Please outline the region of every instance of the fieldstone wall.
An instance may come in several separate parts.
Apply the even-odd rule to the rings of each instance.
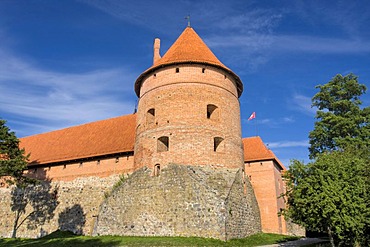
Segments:
[[[158,236],[194,236],[216,238],[224,240],[232,238],[244,237],[261,231],[258,206],[248,181],[244,180],[240,169],[215,169],[208,167],[175,165],[171,164],[162,169],[159,176],[153,176],[152,170],[145,167],[135,172],[120,186],[116,188],[101,206],[94,229],[94,235]]]
[[[236,174],[234,182],[231,188],[227,197],[226,204],[227,212],[226,217],[226,239],[241,238],[254,234],[255,234],[257,229],[261,232],[261,222],[258,205],[254,192],[250,183],[248,179],[244,179],[244,175],[241,169]]]
[[[17,231],[17,237],[25,237],[34,238],[46,235],[58,229],[67,230],[80,234],[90,235],[101,203],[104,199],[104,194],[112,189],[113,185],[119,180],[118,174],[107,178],[89,177],[79,178],[72,181],[66,182],[61,181],[48,183],[44,182],[35,189],[24,193],[14,190],[14,187],[6,188],[0,188],[0,237],[11,237],[16,214],[18,210],[24,208],[25,212],[20,215],[18,222],[19,225],[27,215],[29,217],[22,223]]]

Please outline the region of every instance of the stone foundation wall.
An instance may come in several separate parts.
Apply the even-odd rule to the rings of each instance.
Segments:
[[[243,173],[240,169],[236,174],[234,182],[231,188],[227,197],[226,204],[227,211],[226,218],[226,239],[241,238],[251,235],[256,233],[256,229],[261,230],[261,222],[257,200],[256,199],[251,185],[249,181],[244,179]]]
[[[120,186],[114,186],[120,180],[118,175],[105,178],[91,177],[80,178],[70,181],[43,182],[25,193],[15,191],[14,187],[6,188],[0,188],[0,237],[11,237],[17,209],[24,208],[25,213],[20,215],[18,224],[28,217],[19,227],[16,236],[21,237],[36,238],[49,234],[58,229],[71,231],[78,234],[89,235],[179,236],[193,236],[218,238],[223,240],[248,236],[261,230],[258,207],[254,194],[248,181],[244,181],[241,169],[216,169],[209,167],[196,167],[177,165],[170,165],[161,169],[159,176],[154,176],[152,170],[143,168],[126,177]]]
[[[194,236],[216,238],[224,240],[232,238],[244,237],[261,231],[258,206],[250,185],[245,188],[241,169],[213,169],[209,167],[173,165],[162,168],[159,176],[153,176],[152,170],[145,167],[132,174],[121,186],[116,188],[101,206],[94,229],[94,235],[158,236]]]
[[[0,237],[11,237],[15,218],[16,207],[25,207],[25,213],[20,216],[19,223],[36,208],[36,211],[26,220],[21,225],[17,231],[17,237],[25,237],[34,238],[46,235],[58,229],[67,230],[80,234],[90,235],[100,205],[104,199],[104,194],[112,189],[113,185],[119,180],[118,174],[107,178],[89,177],[80,178],[72,181],[66,182],[61,181],[48,183],[44,182],[42,185],[43,189],[38,192],[32,192],[29,196],[18,193],[14,193],[13,187],[7,188],[0,188]]]

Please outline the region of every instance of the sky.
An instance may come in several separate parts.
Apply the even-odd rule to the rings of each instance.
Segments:
[[[240,98],[242,137],[260,136],[265,143],[287,167],[291,158],[308,162],[308,134],[314,127],[316,109],[311,107],[311,98],[319,91],[315,86],[329,82],[336,74],[346,75],[352,72],[359,77],[359,82],[370,88],[370,2],[366,0],[351,1],[331,0],[229,0],[225,1],[211,0],[158,0],[154,1],[146,0],[0,0],[0,118],[7,120],[7,125],[19,137],[27,136],[109,118],[133,113],[137,99],[133,89],[134,83],[138,76],[152,65],[153,47],[153,38],[160,38],[162,56],[187,26],[186,16],[190,15],[190,24],[222,63],[233,70],[241,79],[244,85],[244,92]],[[361,97],[364,106],[370,106],[369,92]],[[256,118],[248,121],[251,112],[256,112]]]

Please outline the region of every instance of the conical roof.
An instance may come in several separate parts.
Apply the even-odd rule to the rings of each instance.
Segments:
[[[186,62],[190,62],[188,61],[197,62],[208,63],[217,65],[229,69],[224,65],[223,65],[208,47],[198,35],[192,27],[187,27],[174,43],[169,49],[163,57],[156,62],[153,66],[158,66],[164,64]]]
[[[135,91],[139,98],[140,96],[140,90],[142,82],[147,75],[152,72],[156,69],[162,67],[175,64],[180,64],[193,63],[213,65],[214,66],[223,69],[235,79],[239,97],[243,90],[243,86],[241,81],[239,77],[233,72],[223,64],[218,59],[204,42],[194,30],[193,28],[187,27],[165,54],[162,58],[155,62],[152,67],[143,72],[135,82]]]

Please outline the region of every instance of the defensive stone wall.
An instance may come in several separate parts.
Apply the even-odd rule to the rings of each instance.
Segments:
[[[16,236],[34,238],[46,235],[58,229],[67,230],[80,234],[90,235],[101,203],[104,198],[104,194],[112,189],[113,185],[118,181],[120,175],[115,175],[107,178],[89,177],[79,178],[72,181],[65,182],[61,181],[48,183],[44,181],[33,190],[28,190],[24,193],[14,190],[14,187],[6,188],[0,188],[0,237],[11,237],[17,211],[22,212],[23,207],[25,212],[21,214],[18,220],[18,226],[27,215],[29,217],[20,225]]]
[[[261,230],[261,222],[258,205],[255,195],[249,180],[245,178],[242,170],[239,170],[236,175],[226,200],[227,215],[226,220],[226,239],[241,238],[251,235],[256,233],[256,229]]]
[[[216,238],[224,240],[232,238],[244,237],[261,231],[258,206],[249,182],[243,179],[241,169],[213,169],[209,167],[176,165],[172,164],[163,168],[158,176],[154,176],[152,170],[145,167],[133,173],[121,186],[116,188],[101,206],[94,229],[94,235],[158,236],[194,236]]]

